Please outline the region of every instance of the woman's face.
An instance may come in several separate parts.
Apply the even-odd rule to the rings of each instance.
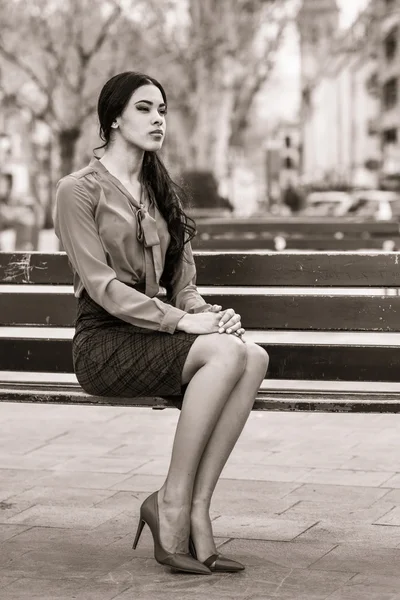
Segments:
[[[156,151],[161,148],[164,139],[166,127],[165,114],[166,116],[166,105],[163,99],[161,92],[156,86],[149,84],[140,87],[133,93],[126,107],[121,116],[116,119],[118,126],[117,130],[127,143],[146,151]]]

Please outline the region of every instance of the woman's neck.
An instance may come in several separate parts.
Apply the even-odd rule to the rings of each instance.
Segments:
[[[139,182],[139,178],[143,163],[144,151],[140,149],[124,148],[117,144],[114,144],[106,150],[100,160],[107,170],[119,179],[128,181],[132,183]]]

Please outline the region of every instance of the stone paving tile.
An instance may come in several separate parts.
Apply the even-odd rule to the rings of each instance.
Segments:
[[[54,456],[61,457],[60,462],[66,458],[100,456],[109,455],[109,452],[116,447],[117,443],[84,443],[82,442],[73,444],[58,440],[51,442],[32,449],[29,453],[31,457],[52,455]]]
[[[34,502],[23,502],[25,501],[12,502],[9,500],[0,502],[0,523],[3,524],[12,523],[11,519],[18,518],[19,514],[30,508],[34,505]]]
[[[391,591],[385,592],[380,589],[380,585],[378,582],[376,586],[372,585],[365,586],[361,585],[346,585],[341,588],[332,594],[328,596],[327,600],[359,600],[364,598],[368,598],[368,600],[400,600],[400,593]],[[400,584],[400,580],[398,581],[398,588]]]
[[[3,548],[7,549],[9,547],[16,548],[18,545],[28,551],[37,550],[46,552],[57,551],[62,547],[66,551],[73,551],[86,548],[89,553],[93,548],[95,543],[91,535],[91,530],[59,528],[53,527],[35,526],[25,530],[11,538]]]
[[[19,494],[9,498],[8,502],[15,503],[25,502],[33,504],[74,507],[89,507],[100,503],[116,493],[112,490],[100,490],[80,488],[66,488],[68,489],[40,486],[35,486],[28,490]]]
[[[349,580],[340,591],[358,592],[358,596],[349,597],[349,600],[359,600],[359,598],[366,598],[370,600],[369,590],[371,590],[372,596],[371,595],[372,600],[381,600],[381,598],[389,600],[397,600],[400,595],[400,575],[394,576],[395,577],[389,576],[376,575],[368,573],[359,573]]]
[[[385,496],[384,495],[384,500],[388,502],[392,502],[396,505],[400,505],[400,489],[394,489],[392,490],[387,490],[387,492]]]
[[[143,474],[137,475],[135,474],[131,476],[127,477],[126,476],[121,480],[110,487],[110,489],[118,490],[123,491],[141,491],[150,493],[153,492],[161,487],[165,480],[166,473],[159,475],[151,475]]]
[[[8,437],[3,435],[0,440],[0,454],[24,455],[30,452],[34,451],[39,447],[43,445],[43,438],[36,438],[16,437],[15,435]]]
[[[281,517],[289,519],[305,518],[306,517],[327,522],[342,523],[347,521],[351,523],[358,521],[368,523],[381,523],[380,518],[386,521],[394,507],[393,502],[387,502],[383,500],[375,503],[371,506],[367,507],[355,507],[342,503],[324,503],[312,501],[300,501],[289,507],[281,513]],[[400,523],[389,523],[392,524],[400,524]]]
[[[57,580],[47,579],[38,579],[27,577],[16,581],[7,587],[7,600],[21,600],[21,598],[28,598],[30,600],[112,600],[118,594],[127,589],[126,585],[100,583],[92,581],[83,585],[81,581],[70,579]]]
[[[393,475],[393,473],[386,471],[365,471],[357,470],[335,469],[315,469],[307,473],[301,475],[295,480],[305,482],[338,485],[349,485],[354,486],[358,485],[363,486],[376,487],[384,485],[390,487],[390,483],[388,481]]]
[[[32,577],[40,579],[81,579],[86,580],[101,576],[127,562],[129,555],[124,549],[115,549],[111,550],[92,547],[90,551],[84,545],[81,549],[78,545],[74,550],[69,551],[59,545],[50,551],[32,550],[23,554],[13,555],[6,565],[2,565],[2,560],[0,556],[0,568],[5,569],[8,576],[23,577]],[[7,549],[7,559],[10,554]]]
[[[158,575],[155,567],[151,567],[150,561],[146,561],[143,565],[142,571],[146,575],[141,577],[133,573],[134,585],[124,592],[118,595],[115,600],[131,600],[135,598],[142,600],[193,600],[246,600],[324,600],[331,593],[342,586],[352,576],[347,573],[314,572],[305,570],[285,569],[269,564],[259,567],[252,567],[241,573],[235,574],[216,574],[209,576],[196,576],[177,574],[172,576],[164,573]],[[124,580],[129,581],[129,569]]]
[[[395,473],[386,481],[382,485],[383,487],[392,488],[400,488],[400,473]]]
[[[9,469],[0,467],[0,489],[9,488],[15,485],[19,485],[26,486],[25,489],[34,486],[39,479],[52,473],[52,471],[37,469]]]
[[[29,529],[29,526],[22,525],[18,525],[0,524],[0,543],[12,538],[17,535]]]
[[[346,571],[356,573],[366,573],[370,576],[399,576],[400,548],[375,548],[371,546],[356,544],[343,544],[336,547],[313,564],[309,569],[314,569],[328,571]]]
[[[292,540],[305,532],[317,522],[315,520],[299,519],[295,520],[272,518],[268,515],[258,515],[242,516],[239,520],[237,516],[230,516],[223,515],[213,521],[213,530],[215,535],[233,537],[253,539],[260,539],[280,541],[288,541]]]
[[[75,458],[61,463],[53,470],[60,471],[80,471],[112,473],[130,473],[133,471],[145,466],[149,461],[144,457],[134,457],[130,458],[126,457],[94,457],[89,459]]]
[[[388,489],[349,485],[345,486],[341,485],[321,484],[298,484],[296,489],[287,495],[292,499],[297,500],[346,504],[350,504],[354,507],[367,507],[377,501],[381,498],[385,497],[389,490]]]
[[[295,491],[304,487],[303,483],[290,482],[241,480],[238,486],[237,480],[231,479],[223,478],[218,481],[213,498],[215,502],[220,498],[228,497],[231,502],[235,500],[245,502],[254,498],[259,495],[266,500],[271,499],[277,499],[282,498]]]
[[[240,561],[247,566],[261,566],[267,562],[282,567],[298,569],[306,569],[333,549],[335,544],[328,542],[302,542],[298,541],[290,542],[279,542],[260,540],[236,539],[231,539],[219,549],[223,554]]]
[[[375,451],[373,455],[369,455],[366,453],[363,455],[354,456],[340,466],[344,469],[354,470],[375,471],[379,471],[383,472],[387,471],[391,472],[391,476],[398,471],[399,467],[398,452],[391,454],[387,447],[384,451]]]
[[[47,506],[35,505],[8,519],[8,523],[17,523],[35,526],[62,527],[68,528],[89,529],[95,527],[118,514],[118,509],[115,510],[111,509],[90,508],[54,506]]]
[[[0,463],[3,469],[21,469],[25,470],[28,469],[53,469],[60,461],[59,457],[47,456],[16,455],[2,453],[0,456]]]
[[[376,519],[375,524],[382,525],[391,525],[400,526],[400,507],[396,506],[391,510],[384,515],[383,514],[380,518]]]
[[[4,575],[0,575],[0,590],[8,586],[17,580],[15,577],[11,577]]]
[[[299,481],[299,482],[303,481],[307,474],[311,472],[311,468],[303,468],[299,467],[266,465],[261,464],[239,465],[232,465],[228,462],[222,473],[223,478],[242,480],[269,481],[294,482]]]
[[[71,487],[74,488],[99,489],[112,489],[112,486],[120,482],[123,482],[127,477],[126,473],[107,473],[88,471],[71,472],[67,471],[63,472],[57,471],[52,472],[47,472],[47,475],[37,479],[37,483],[45,487],[53,487],[62,489]]]
[[[321,521],[298,536],[297,541],[313,541],[320,542],[324,541],[339,544],[347,544],[351,543],[380,548],[397,548],[400,544],[400,527],[394,527],[366,524],[354,522],[325,522]]]
[[[315,453],[311,448],[309,452],[304,452],[304,447],[302,452],[296,453],[292,451],[282,452],[273,452],[266,456],[263,461],[251,461],[251,452],[249,452],[249,462],[257,462],[258,464],[273,465],[289,465],[293,467],[305,467],[314,468],[318,467],[325,468],[340,468],[352,458],[352,454],[348,453],[330,451],[330,452],[323,452]]]

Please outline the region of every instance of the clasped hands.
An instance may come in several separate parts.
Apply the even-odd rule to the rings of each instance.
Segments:
[[[241,325],[241,317],[239,314],[235,313],[234,309],[230,308],[223,311],[222,306],[214,304],[208,311],[216,313],[222,312],[223,313],[220,321],[218,325],[219,326],[218,333],[225,333],[230,334],[232,333],[240,337],[245,333],[245,329]]]

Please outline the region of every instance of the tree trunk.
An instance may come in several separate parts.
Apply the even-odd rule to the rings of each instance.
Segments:
[[[70,128],[72,129],[61,130],[58,135],[58,140],[60,152],[60,167],[59,172],[60,178],[73,172],[74,168],[74,162],[77,142],[78,142],[81,132],[80,128]]]
[[[61,130],[58,135],[58,141],[60,161],[58,173],[58,177],[61,178],[73,172],[74,168],[76,148],[81,132],[80,128],[70,128],[72,129]],[[59,251],[64,249],[59,241]]]

